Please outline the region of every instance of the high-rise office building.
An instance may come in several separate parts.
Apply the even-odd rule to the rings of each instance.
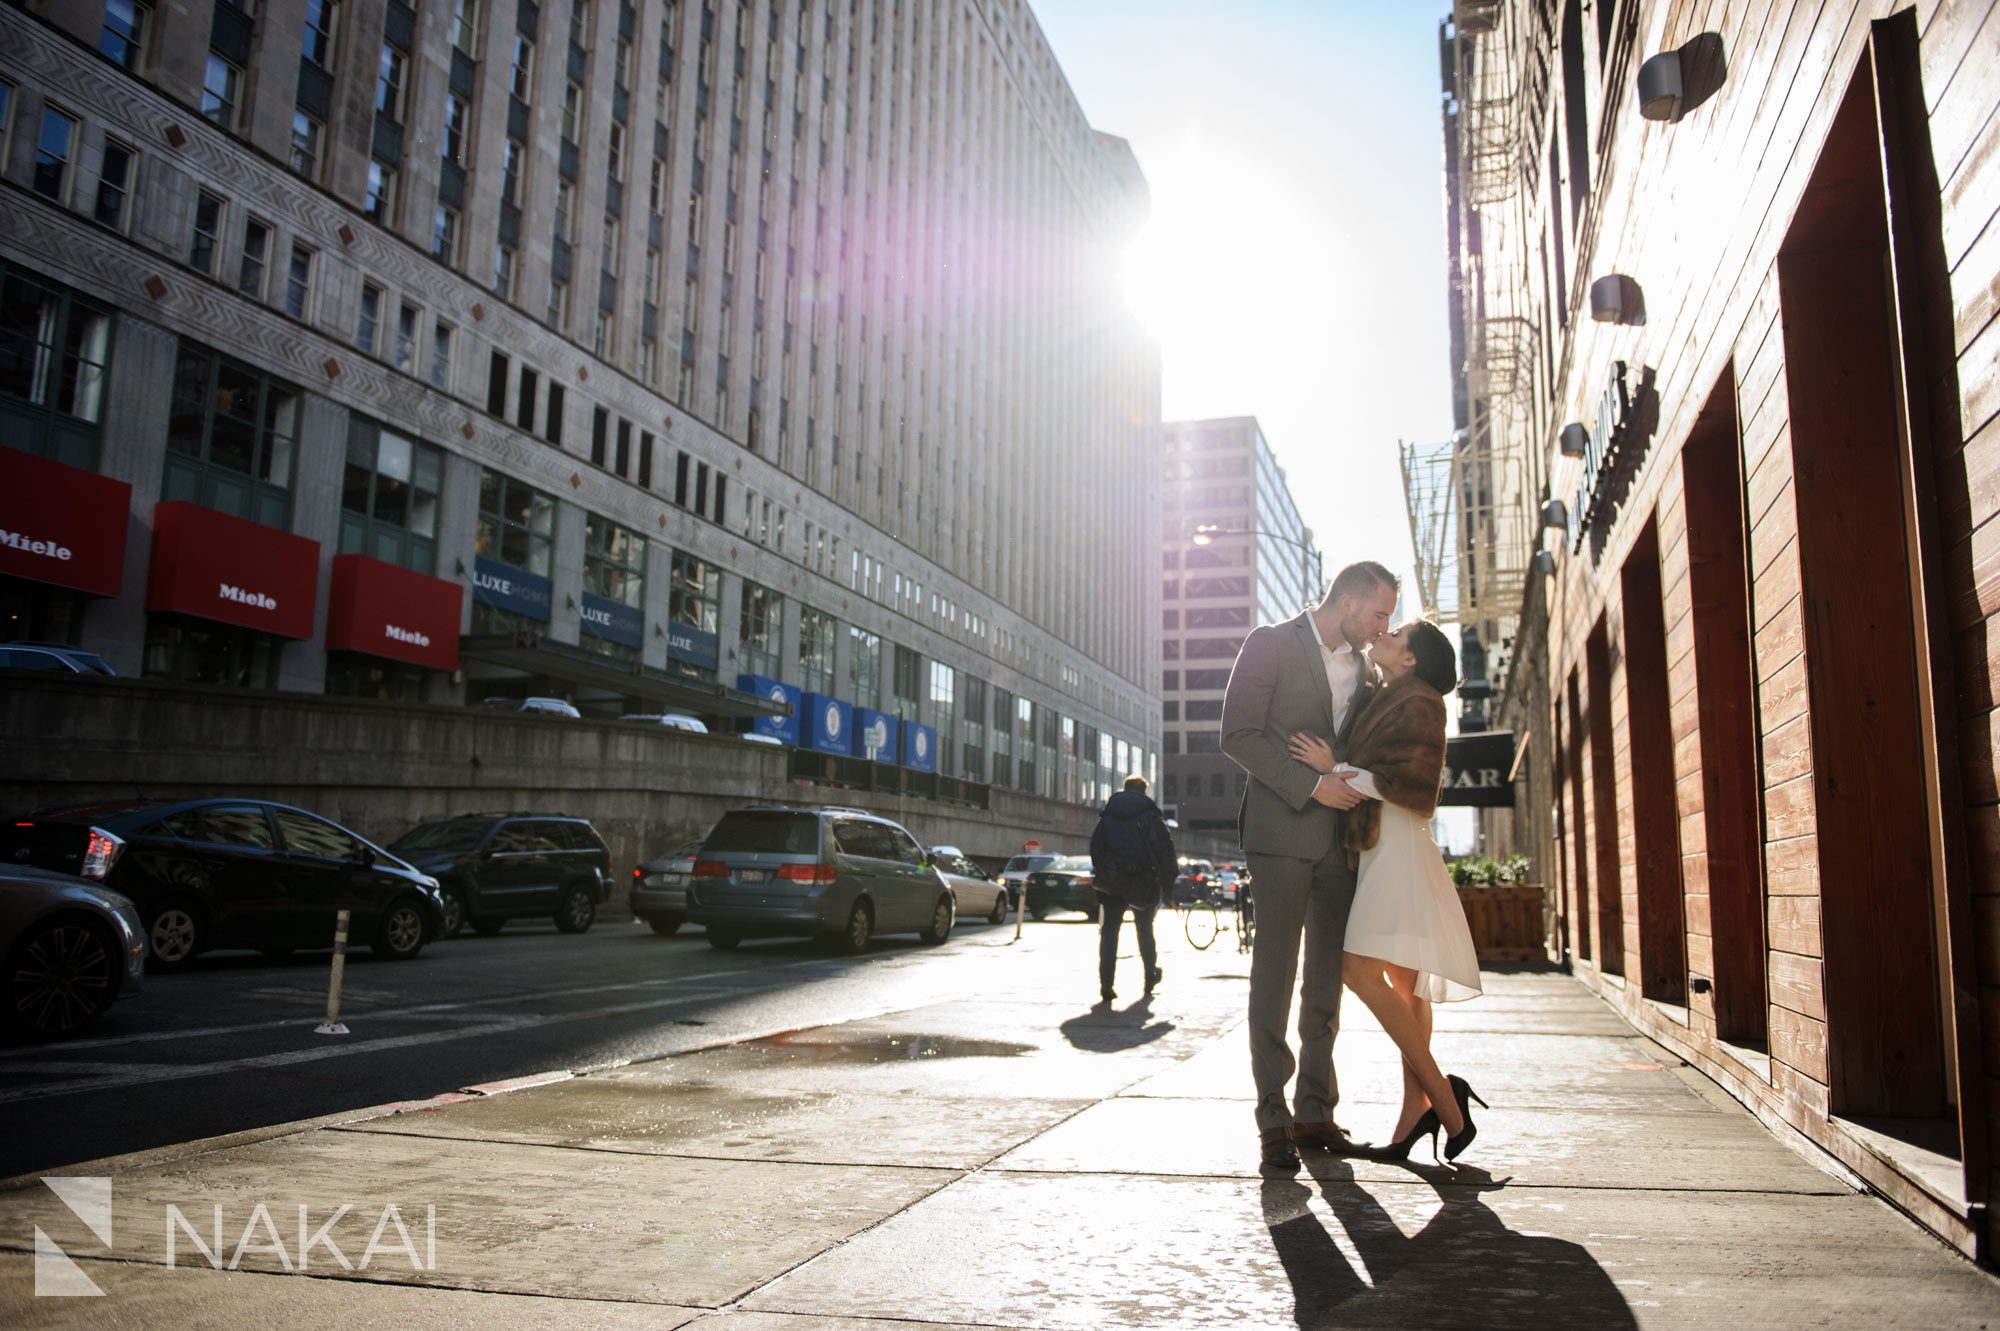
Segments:
[[[1163,520],[1163,803],[1177,807],[1180,826],[1197,831],[1233,831],[1246,774],[1219,750],[1222,699],[1238,649],[1252,627],[1291,618],[1322,595],[1319,552],[1301,518],[1286,475],[1254,417],[1170,422],[1164,427],[1166,487],[1162,498]]]
[[[81,642],[132,675],[444,702],[555,691],[591,710],[757,711],[739,677],[787,684],[934,726],[941,773],[1072,799],[1094,799],[1127,769],[1156,766],[1158,644],[1150,551],[1159,495],[1157,354],[1121,305],[1113,260],[1145,208],[1145,184],[1125,143],[1091,130],[1026,5],[784,0],[214,0],[33,3],[0,7],[0,340],[0,466],[6,470],[0,611],[11,635]]]

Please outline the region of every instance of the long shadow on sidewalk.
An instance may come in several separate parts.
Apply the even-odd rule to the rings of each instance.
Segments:
[[[1312,1177],[1347,1240],[1341,1244],[1309,1207],[1314,1189],[1294,1179],[1266,1180],[1262,1186],[1263,1213],[1271,1241],[1294,1292],[1294,1321],[1304,1331],[1337,1326],[1423,1325],[1428,1327],[1533,1328],[1568,1325],[1610,1328],[1637,1327],[1636,1319],[1608,1274],[1583,1246],[1550,1236],[1525,1234],[1509,1229],[1479,1195],[1505,1186],[1480,1169],[1412,1170],[1435,1190],[1441,1206],[1417,1234],[1407,1237],[1344,1161],[1313,1162]]]
[[[1152,1020],[1151,996],[1142,999],[1122,1011],[1115,1011],[1109,1002],[1100,1002],[1084,1013],[1063,1021],[1060,1026],[1061,1033],[1072,1046],[1084,1052],[1114,1053],[1133,1049],[1162,1038],[1177,1029],[1176,1024],[1165,1020]]]

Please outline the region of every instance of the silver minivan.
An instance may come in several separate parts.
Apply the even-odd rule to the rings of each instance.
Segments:
[[[753,807],[726,812],[704,841],[692,867],[688,894],[687,921],[704,926],[710,946],[731,950],[745,937],[806,935],[828,938],[847,952],[862,952],[877,933],[918,932],[926,943],[940,944],[949,936],[955,917],[953,894],[915,838],[899,824],[861,811],[836,808]]]

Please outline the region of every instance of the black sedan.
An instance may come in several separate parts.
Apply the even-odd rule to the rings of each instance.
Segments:
[[[145,951],[139,914],[131,901],[99,884],[22,865],[0,868],[0,1032],[26,1039],[52,1039],[75,1035],[100,1017],[114,1001],[140,992]]]
[[[1060,856],[1047,865],[1029,874],[1026,880],[1027,909],[1033,919],[1042,920],[1050,913],[1058,909],[1083,911],[1092,921],[1098,917],[1099,900],[1095,892],[1092,865],[1088,856]]]
[[[337,911],[351,910],[349,940],[370,943],[378,955],[397,960],[414,958],[444,927],[437,882],[345,828],[303,810],[258,800],[210,799],[178,802],[134,801],[48,810],[0,825],[0,862],[27,864],[99,882],[131,899],[139,910],[153,967],[178,970],[204,950],[249,947],[273,956],[332,945]]]

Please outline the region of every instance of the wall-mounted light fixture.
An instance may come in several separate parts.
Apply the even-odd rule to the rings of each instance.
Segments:
[[[1587,453],[1589,438],[1586,428],[1578,422],[1565,425],[1560,433],[1559,440],[1560,454],[1565,457],[1583,457]]]
[[[1554,552],[1547,550],[1536,550],[1531,558],[1531,571],[1538,576],[1552,576],[1555,572],[1555,557]]]
[[[1595,322],[1632,326],[1643,325],[1646,321],[1643,293],[1636,281],[1628,276],[1613,273],[1596,279],[1589,290],[1592,317]]]
[[[1543,526],[1549,529],[1566,530],[1568,525],[1567,505],[1561,499],[1551,499],[1542,504],[1541,517]]]
[[[1642,63],[1637,74],[1638,102],[1643,119],[1675,124],[1718,92],[1726,80],[1727,73],[1721,36],[1711,31],[1698,34],[1679,48],[1654,55]]]

